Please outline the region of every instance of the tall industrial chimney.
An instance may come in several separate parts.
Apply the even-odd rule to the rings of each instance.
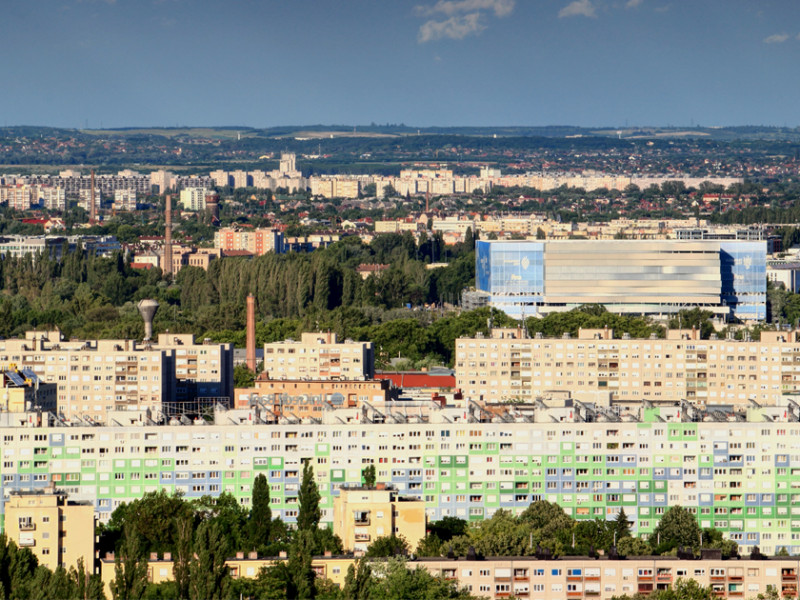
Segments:
[[[246,301],[246,316],[247,320],[246,325],[246,365],[252,372],[256,372],[257,365],[256,358],[255,313],[255,299],[253,295],[249,294]]]
[[[172,241],[172,215],[171,194],[166,194],[165,225],[164,250],[163,254],[164,264],[162,267],[163,272],[172,276],[173,272]]]
[[[151,340],[153,332],[153,322],[154,316],[160,304],[154,299],[142,299],[137,305],[138,310],[143,319],[145,331],[144,341],[148,341]]]
[[[94,225],[96,221],[96,207],[95,176],[95,172],[93,168],[91,171],[90,186],[91,184],[90,195],[90,225]]]

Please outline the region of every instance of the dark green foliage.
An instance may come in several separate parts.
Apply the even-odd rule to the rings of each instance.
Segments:
[[[253,387],[256,374],[245,364],[238,364],[234,366],[234,387],[239,388],[248,388]]]
[[[343,600],[415,600],[452,599],[469,600],[473,598],[466,590],[458,588],[455,583],[431,574],[424,567],[409,568],[405,561],[401,559],[391,558],[387,561],[370,563],[363,559],[349,567],[343,590]]]
[[[355,564],[348,567],[343,593],[345,600],[367,600],[369,597],[369,588],[372,577],[372,572],[370,563],[364,560],[358,560]]]
[[[701,537],[701,530],[694,515],[681,506],[672,506],[662,517],[650,536],[650,542],[657,554],[665,553],[679,546],[690,548],[699,546]]]
[[[460,535],[464,535],[467,531],[469,525],[467,521],[456,517],[448,516],[444,516],[441,520],[432,522],[428,526],[428,531],[443,541],[448,541],[454,537]]]
[[[630,536],[630,523],[626,514],[623,508],[621,508],[613,525],[613,532],[615,535],[617,542],[622,539]]]
[[[228,554],[225,533],[219,524],[209,521],[204,521],[198,528],[195,534],[194,548],[195,554],[189,565],[189,599],[194,600],[221,600],[226,597],[230,576],[228,568],[225,563]]]
[[[173,574],[176,592],[176,596],[180,598],[188,598],[190,594],[190,565],[194,555],[193,533],[194,519],[190,516],[186,515],[178,518],[176,525],[177,535],[173,566]]]
[[[270,489],[266,476],[262,473],[255,478],[253,486],[251,506],[251,510],[248,522],[249,546],[255,549],[263,548],[269,545],[271,532],[272,516],[270,505]]]
[[[708,339],[715,330],[712,321],[713,313],[709,311],[696,308],[680,310],[677,316],[673,317],[669,320],[669,327],[672,329],[679,329],[688,330],[695,329],[699,331],[702,339]]]
[[[302,531],[315,532],[318,528],[321,516],[321,512],[319,507],[320,497],[319,490],[314,475],[314,471],[308,459],[304,463],[302,480],[298,496],[299,506],[297,520],[297,530]]]
[[[377,537],[369,546],[365,554],[365,558],[374,558],[400,556],[406,556],[409,552],[409,545],[403,536],[388,535]]]
[[[115,575],[110,587],[114,600],[137,600],[143,597],[147,586],[147,569],[146,552],[142,545],[143,536],[132,522],[125,522],[123,540],[115,557]]]
[[[174,552],[177,534],[177,523],[180,518],[192,514],[191,506],[177,493],[171,495],[163,489],[157,492],[146,493],[139,499],[127,504],[123,504],[114,510],[108,523],[98,528],[101,552],[113,552],[122,537],[124,526],[132,527],[140,538],[141,552],[147,554],[154,552]]]
[[[619,338],[626,333],[635,338],[649,338],[651,334],[655,334],[659,337],[663,337],[664,329],[645,318],[620,315],[608,312],[602,305],[586,305],[567,312],[552,313],[543,318],[532,318],[526,319],[526,326],[529,334],[541,333],[546,337],[560,337],[566,332],[576,337],[579,329],[602,329],[606,327],[613,330],[614,337]]]

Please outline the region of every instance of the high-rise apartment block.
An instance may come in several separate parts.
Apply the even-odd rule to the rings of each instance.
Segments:
[[[210,193],[210,189],[203,187],[192,187],[181,190],[180,195],[180,201],[181,205],[184,210],[198,211],[202,211],[206,209],[206,198]]]
[[[653,315],[669,315],[685,308],[698,307],[713,312],[718,318],[728,320],[761,321],[766,318],[766,242],[719,241],[639,240],[627,241],[605,240],[577,240],[573,241],[523,241],[517,242],[479,241],[476,245],[476,280],[477,294],[486,296],[488,303],[516,318],[569,310],[584,304],[602,304],[611,312]]]
[[[289,340],[264,344],[264,370],[269,379],[351,380],[352,379],[365,380],[374,378],[374,352],[372,342],[353,341],[349,339],[339,343],[335,333],[303,333],[300,341]]]
[[[108,422],[108,412],[117,411],[147,409],[158,410],[173,397],[175,392],[174,369],[174,352],[170,350],[158,350],[143,346],[130,340],[104,340],[72,341],[62,340],[57,332],[28,332],[25,339],[0,340],[0,364],[12,363],[30,369],[44,381],[58,385],[58,411],[66,419],[88,419],[92,422]]]
[[[256,409],[215,413],[215,424],[191,425],[128,424],[121,426],[0,427],[3,443],[0,470],[4,491],[42,489],[53,484],[76,500],[92,502],[99,519],[106,520],[117,506],[153,490],[180,491],[189,499],[229,492],[247,507],[255,477],[262,473],[270,480],[273,515],[294,524],[304,460],[311,461],[320,490],[321,523],[333,524],[335,498],[344,487],[362,485],[362,469],[374,463],[378,482],[391,482],[398,494],[423,500],[428,521],[451,516],[473,521],[489,518],[500,509],[520,513],[538,499],[556,503],[575,519],[614,519],[624,509],[637,536],[650,534],[671,505],[685,506],[703,528],[716,528],[747,552],[756,545],[769,555],[784,547],[792,554],[800,553],[800,522],[791,510],[800,500],[800,491],[794,487],[792,456],[800,452],[800,424],[797,406],[787,402],[783,407],[750,407],[745,411],[704,411],[687,407],[639,406],[629,411],[587,413],[587,406],[576,403],[552,409],[538,404],[525,414],[520,406],[508,406],[503,414],[492,414],[474,403],[466,407],[442,407],[427,402],[428,415],[391,403],[380,410],[348,409],[326,412],[307,422],[286,418],[272,425],[259,420]]]
[[[673,403],[685,400],[713,405],[779,404],[786,394],[800,394],[800,331],[762,332],[760,341],[740,341],[725,339],[700,339],[696,330],[670,330],[666,339],[614,339],[611,330],[582,330],[576,338],[546,338],[525,336],[522,329],[494,329],[489,337],[460,338],[456,340],[456,384],[467,397],[491,402],[532,401],[553,391],[566,391],[581,400],[604,403]]]
[[[157,343],[140,343],[130,340],[62,340],[59,332],[28,332],[25,339],[0,340],[0,364],[12,364],[29,369],[43,381],[58,385],[58,412],[64,419],[103,423],[112,422],[114,413],[122,411],[150,411],[150,418],[157,421],[174,403],[193,400],[199,397],[233,400],[233,350],[230,344],[195,344],[192,334],[160,334]]]
[[[113,209],[119,211],[135,211],[138,205],[137,200],[137,193],[135,190],[127,189],[119,189],[114,191]]]
[[[178,402],[188,401],[198,398],[221,398],[232,404],[233,398],[233,343],[196,343],[193,334],[160,333],[152,349],[174,353],[174,362],[176,387],[174,400]]]
[[[215,247],[224,251],[244,250],[258,256],[271,252],[278,253],[284,253],[284,236],[280,230],[273,228],[241,229],[233,227],[219,228],[215,233]]]

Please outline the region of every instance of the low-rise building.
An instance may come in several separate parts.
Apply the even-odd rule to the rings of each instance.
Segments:
[[[34,492],[20,492],[12,491],[5,500],[4,513],[4,531],[10,541],[14,541],[19,547],[29,549],[38,559],[39,564],[51,569],[77,567],[81,559],[88,573],[93,572],[94,566],[95,523],[94,508],[90,502],[80,503],[68,501],[66,493],[58,492],[51,488]]]
[[[325,411],[346,408],[357,408],[367,403],[381,405],[394,399],[396,395],[389,381],[371,380],[268,379],[258,378],[252,388],[235,388],[235,407],[242,409],[254,406],[261,406],[278,418],[298,420],[311,419],[320,419]]]
[[[379,482],[376,487],[359,486],[355,487],[342,487],[338,496],[334,498],[334,510],[333,529],[335,534],[340,537],[345,551],[364,552],[378,537],[395,536],[402,536],[412,550],[416,548],[420,540],[425,537],[426,526],[425,503],[417,498],[401,496],[395,488]]]
[[[268,568],[287,560],[285,553],[276,557],[264,557],[252,552],[246,554],[238,551],[235,556],[228,558],[226,564],[233,579],[247,578],[255,579],[263,568]],[[355,563],[356,559],[352,556],[327,556],[312,557],[311,567],[317,578],[330,580],[334,584],[343,590],[349,567]],[[157,584],[174,580],[174,562],[171,553],[152,553],[147,563],[147,579],[149,583]],[[100,558],[100,573],[106,592],[107,597],[112,597],[110,585],[115,577],[115,558],[112,553]]]

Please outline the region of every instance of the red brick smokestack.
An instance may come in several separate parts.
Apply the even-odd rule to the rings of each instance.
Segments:
[[[166,194],[165,223],[164,252],[164,264],[162,269],[165,274],[173,275],[172,237],[172,213],[171,194]]]
[[[96,206],[95,183],[95,172],[92,168],[90,183],[91,187],[90,192],[90,224],[94,225],[96,221]]]
[[[246,366],[255,374],[257,366],[256,357],[255,315],[255,299],[253,295],[249,294],[246,301],[247,316],[246,331]]]

